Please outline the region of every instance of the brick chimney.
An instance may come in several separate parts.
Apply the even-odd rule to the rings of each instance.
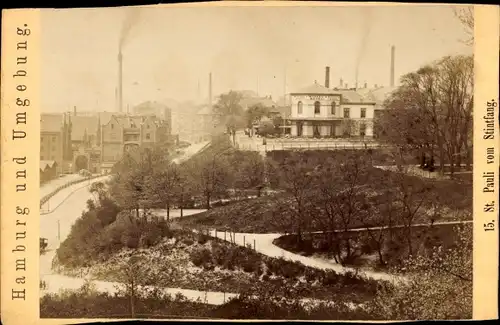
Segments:
[[[325,84],[324,84],[326,88],[329,88],[330,86],[330,67],[327,66],[325,69]]]

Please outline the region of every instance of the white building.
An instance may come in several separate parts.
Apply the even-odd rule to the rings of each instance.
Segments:
[[[367,99],[363,96],[353,89],[331,89],[315,83],[303,89],[290,93],[291,101],[291,114],[289,118],[291,122],[291,132],[292,136],[303,137],[373,137],[373,124],[374,112],[376,103]]]

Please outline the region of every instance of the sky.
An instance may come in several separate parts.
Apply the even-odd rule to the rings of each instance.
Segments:
[[[325,66],[330,66],[330,86],[337,86],[340,78],[353,87],[358,73],[358,85],[389,85],[391,44],[395,46],[395,71],[396,81],[403,75],[446,55],[471,54],[473,50],[462,42],[468,37],[450,6],[382,6],[373,6],[287,7],[161,7],[44,10],[41,17],[42,31],[41,47],[42,73],[42,112],[59,112],[71,110],[76,106],[77,110],[115,111],[117,106],[116,93],[118,78],[118,44],[123,37],[123,106],[132,106],[148,100],[164,101],[170,98],[177,101],[198,100],[208,97],[208,73],[213,73],[213,94],[236,90],[249,89],[276,99],[286,93],[317,82],[324,84]]]

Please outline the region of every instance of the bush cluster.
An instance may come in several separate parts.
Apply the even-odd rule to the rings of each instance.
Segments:
[[[59,262],[63,265],[72,267],[87,266],[91,261],[103,259],[123,248],[147,248],[155,245],[164,237],[172,237],[172,233],[167,222],[163,219],[153,218],[148,219],[142,218],[136,218],[134,214],[128,211],[120,211],[119,207],[111,200],[105,199],[97,206],[91,206],[88,211],[83,212],[81,217],[74,224],[68,237],[61,244],[57,251],[57,257]]]

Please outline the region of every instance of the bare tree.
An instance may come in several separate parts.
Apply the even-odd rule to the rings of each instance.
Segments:
[[[366,195],[363,190],[366,184],[368,176],[367,163],[362,161],[360,157],[352,155],[345,158],[338,164],[325,164],[316,177],[319,183],[320,195],[324,213],[320,215],[320,222],[325,228],[327,235],[328,244],[333,250],[335,259],[338,263],[345,264],[353,261],[359,255],[355,248],[354,239],[349,236],[348,231],[352,228],[358,225],[364,214],[369,214],[369,207]]]
[[[422,181],[415,177],[409,177],[403,173],[397,173],[387,180],[387,185],[394,190],[392,198],[393,208],[402,225],[407,246],[408,255],[411,256],[414,254],[414,234],[413,230],[414,226],[417,221],[427,221],[427,213],[426,209],[430,207],[435,195],[432,185]]]
[[[471,4],[467,6],[458,8],[459,7],[453,8],[455,16],[459,19],[459,20],[462,24],[466,33],[467,33],[469,37],[465,42],[468,45],[472,46],[474,43],[474,8]]]
[[[450,163],[452,174],[454,170],[453,166],[458,163],[457,158],[464,154],[470,165],[471,151],[472,108],[473,98],[473,62],[471,57],[463,56],[447,57],[406,75],[402,79],[402,86],[386,101],[387,113],[383,114],[378,121],[378,127],[382,128],[385,134],[382,139],[396,145],[401,151],[419,151],[421,155],[427,153],[433,159],[435,151],[439,157],[440,171],[444,175],[446,161]]]
[[[285,159],[283,164],[277,169],[280,173],[280,177],[286,192],[290,194],[292,199],[292,203],[289,208],[292,214],[291,224],[297,236],[297,240],[299,244],[302,243],[302,236],[305,229],[307,220],[310,220],[310,216],[311,212],[308,208],[308,204],[310,197],[314,195],[313,171],[314,167],[318,165],[316,161],[302,157],[291,156],[293,157]]]
[[[212,159],[199,159],[192,162],[187,167],[189,171],[191,180],[194,188],[204,196],[207,210],[211,208],[211,200],[216,197],[226,193],[227,189],[229,175],[228,172],[228,166],[224,159],[220,157],[224,152],[220,152],[213,155]]]
[[[130,310],[131,318],[135,318],[136,312],[135,310],[136,300],[138,296],[138,292],[139,280],[141,276],[140,268],[137,266],[138,260],[136,256],[132,256],[126,264],[122,266],[122,270],[124,277],[126,287],[126,291],[129,298],[129,306]]]
[[[218,102],[214,106],[215,112],[219,117],[220,121],[219,122],[225,125],[227,131],[233,131],[244,122],[242,117],[243,113],[243,109],[241,105],[242,95],[241,93],[234,91],[230,91],[229,93],[223,94],[219,97]]]
[[[170,208],[178,195],[180,190],[180,174],[177,163],[169,163],[161,170],[155,172],[147,179],[147,186],[148,196],[153,204],[160,204],[167,208],[167,221],[170,221]]]

